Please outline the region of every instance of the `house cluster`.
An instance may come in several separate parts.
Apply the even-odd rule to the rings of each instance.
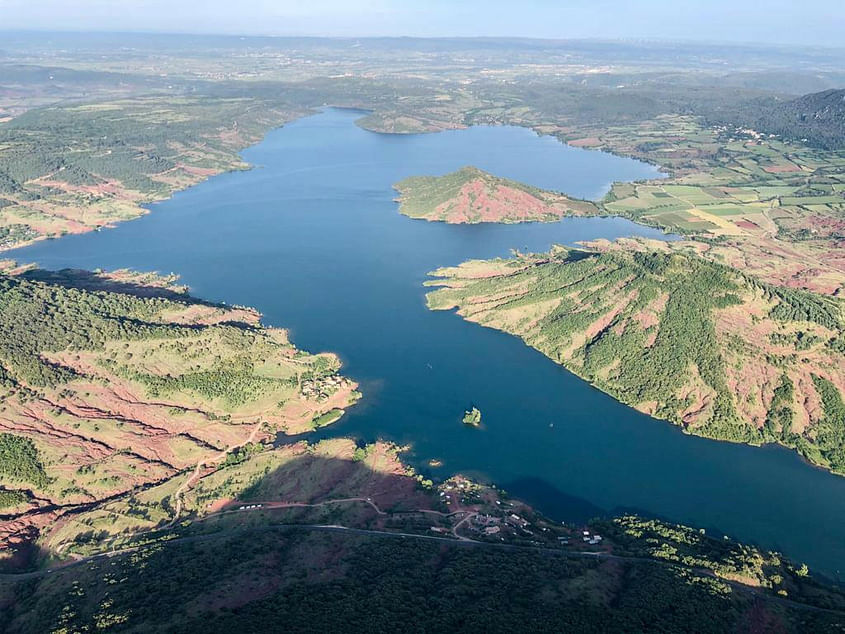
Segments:
[[[597,534],[592,534],[587,530],[582,531],[582,537],[583,541],[591,545],[599,545],[602,541],[602,537]]]
[[[333,375],[317,379],[306,379],[302,381],[300,388],[300,398],[304,400],[309,399],[315,399],[319,402],[325,401],[340,388],[346,385],[347,379],[339,375]]]
[[[480,501],[478,494],[478,487],[471,482],[458,479],[453,479],[445,483],[441,488],[440,497],[446,504],[450,506],[459,502],[462,504],[474,504]]]
[[[734,142],[739,139],[744,139],[751,138],[758,142],[767,138],[772,139],[777,138],[778,135],[761,133],[753,129],[739,127],[717,126],[714,128],[716,132],[731,135],[728,142]]]

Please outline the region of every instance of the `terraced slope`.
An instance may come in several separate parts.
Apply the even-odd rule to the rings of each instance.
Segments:
[[[280,431],[299,433],[334,419],[358,397],[353,383],[337,374],[340,363],[332,354],[312,355],[296,350],[282,330],[261,327],[256,311],[208,304],[124,272],[120,277],[72,272],[57,274],[30,271],[17,276],[0,275],[0,487],[3,503],[0,532],[6,556],[60,520],[67,512],[172,480],[174,476],[229,460],[234,450],[247,451]],[[172,489],[167,513],[171,516],[180,503],[181,490]]]
[[[477,168],[468,166],[442,176],[416,176],[405,179],[394,186],[399,193],[400,213],[410,217],[456,224],[491,222],[510,223],[532,221],[550,222],[569,215],[592,215],[600,212],[591,202],[575,200],[561,194],[536,188],[490,174]]]
[[[668,246],[653,251],[651,245],[627,240],[586,251],[559,249],[543,255],[520,255],[508,260],[472,261],[432,273],[440,279],[428,283],[443,287],[428,294],[429,308],[442,310],[456,308],[466,319],[523,337],[527,343],[621,401],[657,417],[677,423],[692,433],[720,439],[753,443],[776,442],[795,448],[814,463],[845,474],[845,323],[842,300],[768,285],[734,270]]]

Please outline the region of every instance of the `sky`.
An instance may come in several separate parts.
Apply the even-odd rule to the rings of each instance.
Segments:
[[[427,0],[0,0],[0,30],[128,31],[264,35],[375,36],[516,36],[562,39],[573,38],[693,40],[716,42],[759,42],[771,44],[845,46],[845,0]]]

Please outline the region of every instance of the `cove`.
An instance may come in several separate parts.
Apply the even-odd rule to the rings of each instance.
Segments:
[[[486,127],[411,136],[375,134],[353,125],[360,112],[330,109],[280,128],[242,154],[256,169],[219,176],[151,207],[151,214],[111,230],[42,242],[13,252],[11,257],[47,268],[129,268],[179,273],[197,297],[258,307],[266,324],[287,327],[296,345],[311,351],[333,350],[345,361],[344,373],[360,382],[364,398],[341,421],[321,432],[322,436],[349,435],[366,441],[382,437],[413,446],[407,458],[418,470],[444,476],[459,471],[484,476],[557,519],[576,520],[625,509],[722,532],[784,553],[832,576],[845,567],[845,479],[808,466],[793,453],[777,447],[756,448],[695,438],[615,402],[512,336],[470,324],[454,314],[427,311],[424,300],[426,272],[471,258],[506,256],[511,248],[545,251],[553,243],[636,235],[664,238],[658,231],[617,218],[566,219],[552,224],[452,226],[409,219],[398,214],[391,185],[409,175],[446,173],[470,164],[495,174],[580,197],[598,198],[612,181],[656,177],[657,169],[635,161],[571,147],[516,127]],[[472,403],[483,411],[483,428],[471,429],[459,421]],[[444,461],[439,469],[426,467],[432,457]]]

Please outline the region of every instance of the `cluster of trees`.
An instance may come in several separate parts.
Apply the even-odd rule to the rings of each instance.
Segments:
[[[142,339],[172,335],[184,328],[152,321],[156,314],[171,304],[169,300],[157,298],[141,298],[128,294],[90,291],[34,281],[18,276],[0,275],[0,364],[6,371],[0,374],[0,384],[10,387],[22,380],[32,386],[57,386],[75,376],[67,369],[54,366],[41,358],[42,353],[51,351],[100,349],[106,341],[118,339]]]
[[[257,399],[283,382],[273,378],[258,376],[251,370],[213,369],[186,373],[175,376],[162,376],[136,372],[127,375],[141,382],[146,386],[151,396],[162,396],[179,391],[189,390],[209,400],[221,399],[228,407],[236,408]]]
[[[0,438],[0,476],[11,481],[26,482],[42,488],[47,482],[47,477],[36,447],[31,439],[9,433],[1,433]],[[14,502],[13,492],[3,491],[7,498],[2,505],[9,505],[9,501]]]
[[[794,411],[792,407],[795,389],[793,380],[785,372],[781,377],[779,385],[775,388],[765,424],[764,432],[774,438],[781,437],[792,434],[792,425],[794,418]]]
[[[0,509],[4,509],[17,506],[26,502],[29,498],[23,491],[2,489],[0,492]]]
[[[251,457],[267,449],[267,445],[260,443],[256,443],[250,442],[241,447],[235,449],[227,454],[222,466],[226,467],[240,464],[246,461]]]
[[[778,590],[785,574],[793,568],[787,568],[779,555],[728,539],[709,537],[705,531],[656,519],[648,519],[633,515],[627,515],[607,520],[594,522],[594,526],[617,545],[616,553],[649,557],[680,563],[686,566],[711,570],[723,576],[751,578],[766,588]]]
[[[780,321],[807,321],[816,323],[835,331],[841,330],[845,321],[843,317],[843,304],[841,300],[827,296],[785,287],[767,286],[767,294],[770,300],[775,299],[779,300],[769,315]]]
[[[20,194],[34,189],[26,183],[49,175],[73,185],[94,185],[107,180],[117,180],[126,187],[147,194],[163,194],[167,186],[151,177],[173,168],[180,162],[189,162],[203,166],[214,166],[222,157],[215,154],[226,150],[225,142],[213,135],[216,130],[231,127],[234,121],[251,115],[243,112],[244,103],[236,104],[231,100],[209,98],[177,99],[159,97],[108,104],[102,107],[78,108],[55,107],[30,110],[4,125],[0,131],[0,193]],[[200,145],[206,145],[208,157],[203,163],[184,155],[184,148]],[[236,160],[228,151],[226,161]]]
[[[845,404],[838,388],[829,380],[813,373],[813,380],[815,387],[821,398],[824,416],[819,425],[815,440],[822,455],[833,465],[840,469],[845,469]]]
[[[21,382],[36,387],[55,387],[74,378],[73,372],[45,361],[41,353],[68,350],[101,350],[107,341],[196,338],[199,332],[195,327],[164,322],[158,317],[165,309],[179,310],[185,306],[179,300],[154,297],[141,297],[126,293],[87,290],[73,287],[71,282],[55,284],[19,276],[0,275],[0,386],[21,391]],[[211,368],[192,371],[175,376],[153,375],[123,367],[115,360],[105,359],[104,363],[113,370],[145,384],[153,396],[180,390],[190,390],[208,399],[222,399],[228,406],[237,407],[256,399],[273,389],[290,385],[287,379],[260,376],[255,373],[250,354],[263,352],[263,341],[252,328],[221,325],[212,327],[221,335],[218,364]],[[336,362],[325,356],[315,356],[308,371],[318,377],[336,370]],[[227,356],[233,350],[238,353]]]

